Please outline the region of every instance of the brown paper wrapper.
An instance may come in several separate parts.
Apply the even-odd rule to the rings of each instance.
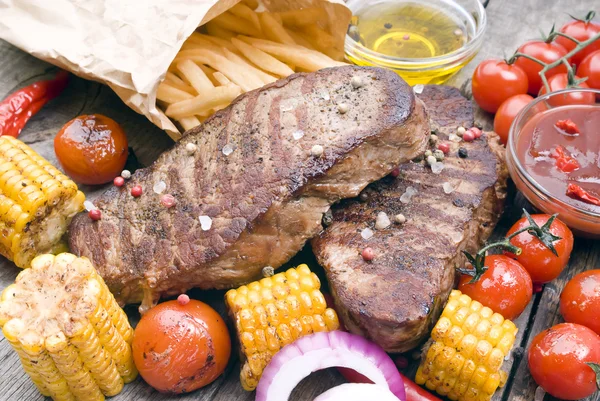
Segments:
[[[28,0],[0,0],[0,38],[43,60],[70,71],[81,77],[107,84],[132,109],[145,116],[175,139],[180,138],[180,132],[172,122],[156,105],[156,91],[169,66],[186,39],[200,26],[237,4],[240,0],[148,0],[141,2],[134,2],[118,0],[54,0],[50,1]],[[270,11],[283,11],[315,6],[324,8],[329,16],[332,35],[341,42],[339,48],[343,50],[343,42],[351,13],[341,0],[265,0],[262,5]]]

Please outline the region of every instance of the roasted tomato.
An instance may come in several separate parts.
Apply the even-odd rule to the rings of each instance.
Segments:
[[[591,105],[595,104],[595,93],[577,92],[571,92],[565,94],[553,96],[548,102],[553,106],[556,107],[568,105]],[[569,85],[567,72],[554,75],[548,79],[548,82],[551,92],[555,92],[566,89]],[[585,81],[576,85],[581,88],[590,88]],[[540,91],[540,95],[546,94],[546,88],[542,87]],[[579,80],[579,76],[575,76],[574,79]]]
[[[566,322],[581,324],[591,329],[600,335],[600,303],[600,270],[591,270],[578,274],[569,281],[562,292],[560,300],[560,312]]]
[[[534,379],[545,391],[555,397],[566,400],[579,400],[587,397],[597,391],[595,371],[586,363],[600,363],[600,337],[590,329],[577,324],[563,323],[542,332],[535,337],[529,349],[528,356],[529,368]]]
[[[510,128],[518,113],[534,100],[532,96],[525,94],[517,95],[511,97],[501,104],[494,118],[494,130],[499,136],[503,144],[507,144],[509,135]]]
[[[562,46],[554,42],[548,43],[541,41],[529,41],[519,47],[518,52],[535,58],[546,63],[551,63],[558,60],[567,54],[567,50]],[[535,62],[524,57],[519,57],[514,64],[519,67],[525,72],[528,78],[528,84],[529,86],[528,93],[537,97],[542,85],[542,81],[539,74],[543,66]],[[546,73],[546,79],[558,73],[567,73],[566,65],[562,65],[553,68]]]
[[[588,79],[585,83],[590,87],[596,89],[600,89],[600,49],[588,55],[581,63],[578,68],[578,74],[583,77],[587,77]]]
[[[484,110],[493,113],[495,113],[503,102],[514,95],[526,94],[528,89],[528,78],[524,71],[519,67],[513,64],[509,65],[504,60],[490,59],[480,63],[475,70],[472,79],[472,94],[478,105]]]
[[[589,39],[600,32],[600,24],[591,20],[595,15],[592,11],[584,20],[576,19],[564,25],[559,31],[574,38],[579,41],[585,41]],[[572,57],[572,62],[578,65],[588,55],[597,50],[600,50],[600,40],[596,40],[591,44],[586,47]],[[570,39],[560,36],[554,40],[569,51],[573,50],[577,44]]]
[[[132,346],[134,361],[139,373],[148,384],[159,391],[169,393],[186,393],[205,386],[215,380],[224,371],[229,359],[231,350],[230,338],[227,327],[219,314],[207,304],[188,298],[184,294],[176,301],[170,301],[159,304],[144,315],[136,327]]]
[[[568,263],[573,248],[574,238],[572,232],[562,221],[555,219],[550,226],[549,233],[561,238],[552,243],[558,255],[558,257],[536,237],[528,232],[524,232],[512,238],[510,243],[522,249],[521,255],[517,256],[507,253],[506,254],[516,259],[529,273],[534,283],[546,283],[558,277]],[[514,224],[508,232],[507,236],[512,234],[521,229],[530,225],[526,217],[524,217]],[[544,213],[530,216],[536,224],[541,227],[552,217]]]
[[[54,141],[55,152],[59,161],[66,173],[78,183],[93,185],[103,184],[111,181],[123,171],[128,155],[128,144],[126,136],[120,125],[113,120],[103,115],[82,115],[70,121],[61,128]]]
[[[521,314],[531,300],[533,288],[532,281],[528,273],[519,262],[504,255],[490,255],[485,258],[485,265],[488,269],[476,283],[469,284],[473,277],[465,274],[461,276],[458,288],[462,293],[467,295],[496,312],[501,314],[505,319],[513,320]]]

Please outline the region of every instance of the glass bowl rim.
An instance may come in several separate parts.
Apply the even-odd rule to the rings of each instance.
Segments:
[[[355,41],[346,32],[345,39],[345,51],[347,55],[352,51],[359,50],[363,53],[374,59],[379,59],[398,64],[411,65],[417,66],[424,63],[434,63],[457,59],[474,50],[482,39],[485,33],[487,25],[487,20],[486,9],[480,0],[473,0],[476,4],[478,15],[481,18],[475,36],[461,47],[449,53],[434,57],[416,59],[410,58],[405,58],[390,56],[372,50]],[[445,0],[453,3],[457,2],[454,0]],[[427,3],[427,0],[424,0],[419,2]]]
[[[519,112],[515,118],[509,130],[508,144],[506,151],[512,162],[516,168],[517,173],[523,178],[523,183],[538,192],[537,196],[541,193],[550,201],[558,204],[562,207],[568,210],[572,210],[593,220],[600,219],[600,212],[595,212],[581,208],[575,205],[564,202],[553,195],[535,180],[526,170],[517,156],[515,135],[517,135],[517,127],[521,121],[529,111],[541,103],[554,96],[576,92],[584,92],[596,94],[597,99],[600,95],[600,90],[592,88],[569,88],[542,95],[535,99]]]

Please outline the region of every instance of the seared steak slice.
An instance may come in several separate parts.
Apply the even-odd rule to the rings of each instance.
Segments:
[[[311,74],[297,74],[241,96],[229,107],[217,113],[203,125],[191,131],[170,150],[161,155],[151,167],[138,171],[124,187],[110,189],[94,203],[103,212],[101,221],[93,222],[84,214],[77,216],[70,227],[70,243],[73,253],[89,257],[121,304],[143,301],[142,310],[157,302],[160,296],[176,294],[191,288],[231,288],[259,278],[263,266],[279,267],[300,250],[305,242],[321,231],[322,216],[331,204],[343,198],[357,196],[366,185],[386,175],[398,164],[411,159],[424,151],[429,135],[429,123],[423,104],[415,98],[410,87],[392,71],[348,66],[324,70]],[[173,195],[177,202],[175,207],[166,209],[152,188],[159,182],[166,183],[164,193]],[[135,185],[141,185],[145,193],[139,198],[131,197],[130,190]],[[360,79],[362,85],[351,85],[354,77]],[[194,144],[197,150],[190,153],[189,144]]]
[[[455,268],[464,265],[463,250],[475,251],[490,235],[503,207],[507,175],[503,159],[503,150],[495,134],[485,134],[482,138],[470,143],[451,143],[451,150],[443,162],[445,167],[440,174],[435,174],[422,162],[411,162],[400,166],[400,175],[396,179],[388,177],[367,187],[364,192],[368,197],[365,203],[358,200],[346,200],[333,208],[333,222],[321,235],[312,241],[313,249],[320,264],[324,267],[337,308],[346,327],[353,332],[374,340],[389,352],[403,352],[416,346],[428,334],[432,322],[437,319],[455,281]],[[456,132],[458,126],[470,127],[474,124],[471,102],[461,96],[457,89],[448,87],[427,86],[419,98],[424,101],[430,115],[432,128],[438,128],[440,141],[448,142],[448,135]],[[375,227],[376,216],[384,211],[392,221],[392,225],[379,231]],[[375,258],[368,263],[361,258],[361,251],[367,247],[374,249]],[[410,186],[418,192],[409,200],[402,196]],[[393,223],[396,214],[403,214],[407,220],[404,225]],[[468,158],[458,158],[458,147],[464,147],[468,152]],[[367,227],[375,233],[370,239],[364,239]]]

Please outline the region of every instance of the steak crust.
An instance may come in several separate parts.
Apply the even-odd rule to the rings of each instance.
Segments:
[[[356,199],[343,201],[333,207],[333,223],[312,242],[313,250],[319,262],[325,269],[336,307],[345,326],[352,332],[370,338],[389,352],[403,352],[415,347],[428,335],[432,325],[437,319],[455,282],[455,268],[463,266],[466,261],[461,251],[475,252],[491,233],[502,211],[506,192],[507,171],[504,162],[503,149],[494,133],[486,133],[480,139],[470,143],[463,142],[459,144],[448,141],[448,134],[455,134],[458,126],[473,127],[473,111],[471,103],[455,88],[439,86],[426,86],[420,98],[425,104],[431,117],[431,128],[437,129],[440,141],[451,143],[451,150],[444,160],[445,168],[440,174],[435,174],[422,162],[410,162],[400,166],[399,178],[388,177],[367,187],[364,191],[368,196],[366,203]],[[405,224],[394,224],[383,230],[375,230],[376,215],[384,211],[392,221],[397,214],[403,214],[407,220]],[[367,247],[374,249],[375,259],[369,262],[362,260],[361,251]],[[418,191],[407,204],[400,199],[409,186]],[[374,236],[367,240],[360,234],[366,228],[373,230]],[[460,158],[457,154],[459,146],[468,150],[468,158]],[[452,184],[453,192],[448,194],[443,189],[444,182]]]
[[[347,66],[306,74],[297,74],[241,96],[227,108],[217,113],[201,126],[188,132],[172,149],[162,154],[152,166],[137,171],[124,187],[110,189],[94,202],[102,213],[102,220],[93,223],[85,214],[77,215],[70,227],[70,247],[75,254],[89,257],[121,304],[142,302],[142,312],[155,304],[161,296],[178,294],[191,288],[231,288],[259,278],[263,266],[279,267],[300,250],[305,242],[322,230],[321,219],[331,204],[343,198],[357,196],[366,185],[386,175],[398,164],[411,159],[425,150],[430,127],[424,107],[407,84],[393,72],[381,69]],[[165,193],[173,194],[177,201],[176,207],[167,209],[160,205],[160,195],[153,192],[154,185],[162,180],[166,185]],[[141,185],[145,192],[139,199],[130,195],[132,185]],[[200,216],[210,216],[210,229],[201,229]],[[363,86],[355,88],[351,82],[353,77],[360,77]],[[188,144],[196,144],[197,151],[191,154],[186,148]],[[315,155],[315,144],[323,147],[322,156]],[[348,112],[340,112],[342,102],[348,106]]]

